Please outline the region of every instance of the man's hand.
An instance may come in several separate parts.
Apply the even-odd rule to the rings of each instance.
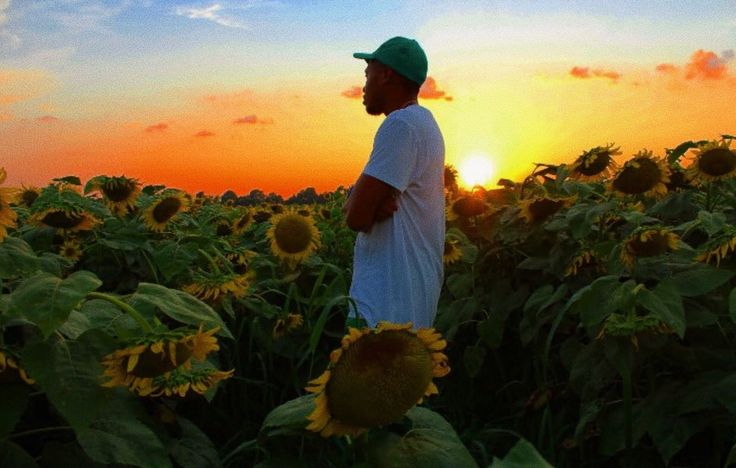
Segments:
[[[389,218],[398,210],[398,190],[390,197],[386,198],[384,202],[377,209],[375,221],[379,222]]]
[[[398,209],[397,198],[399,192],[392,186],[378,179],[362,173],[355,184],[343,208],[346,215],[347,226],[356,231],[368,232],[374,223],[388,218]]]

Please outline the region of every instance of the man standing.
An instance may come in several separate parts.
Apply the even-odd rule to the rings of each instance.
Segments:
[[[353,274],[350,295],[356,303],[349,312],[348,326],[357,326],[363,320],[373,328],[380,320],[401,323],[412,322],[415,328],[431,327],[436,313],[442,283],[445,230],[444,203],[444,141],[438,126],[430,111],[417,103],[419,90],[427,75],[427,57],[416,40],[394,36],[372,53],[354,53],[353,57],[366,60],[364,95],[363,103],[369,115],[386,115],[376,134],[369,159],[344,205],[348,227],[358,232],[354,252]]]

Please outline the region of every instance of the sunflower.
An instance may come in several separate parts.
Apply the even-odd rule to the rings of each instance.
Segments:
[[[570,167],[570,178],[586,181],[596,181],[609,178],[618,167],[613,158],[613,157],[621,154],[620,147],[613,148],[614,143],[604,146],[599,146],[583,152]]]
[[[161,375],[154,378],[151,385],[153,389],[149,396],[153,397],[164,396],[168,397],[175,396],[183,398],[192,391],[202,395],[222,381],[232,377],[234,369],[227,371],[220,371],[211,367],[200,366],[199,368],[189,368],[180,367],[165,375]]]
[[[253,218],[255,222],[260,223],[267,221],[272,217],[273,213],[270,211],[264,210],[262,209],[257,211],[253,214]]]
[[[215,229],[215,234],[220,237],[225,237],[229,236],[233,234],[233,228],[231,223],[226,220],[221,220],[217,225]]]
[[[270,220],[271,226],[267,232],[267,236],[270,240],[270,247],[273,254],[292,268],[306,259],[320,247],[320,234],[312,218],[302,216],[292,211],[288,211],[281,214],[275,215]]]
[[[455,239],[447,238],[444,243],[443,262],[446,265],[452,264],[462,258],[463,253],[461,248],[458,247],[459,241]]]
[[[300,314],[289,313],[285,318],[279,318],[274,325],[272,332],[272,336],[273,340],[278,340],[285,334],[293,331],[301,327],[304,322],[304,317]]]
[[[253,223],[254,220],[252,211],[248,207],[248,209],[241,210],[239,214],[233,222],[231,227],[233,235],[240,235],[246,231]]]
[[[0,383],[17,381],[19,379],[29,385],[36,384],[33,379],[29,378],[25,370],[19,366],[17,359],[8,352],[0,349]]]
[[[189,330],[160,332],[151,334],[138,340],[130,346],[113,352],[103,357],[102,364],[104,368],[103,375],[109,379],[101,385],[107,387],[126,386],[133,392],[143,396],[149,395],[156,389],[152,384],[156,377],[163,376],[182,366],[190,368],[192,359],[203,361],[209,353],[220,349],[216,339],[213,335],[220,329],[216,327],[204,333],[200,325],[199,331],[193,333]]]
[[[456,199],[452,200],[446,208],[446,219],[449,221],[455,220],[459,218],[468,218],[480,215],[484,213],[486,209],[485,201],[480,197],[470,194],[468,195],[461,196]]]
[[[521,216],[530,224],[540,223],[544,221],[572,202],[572,198],[553,198],[545,196],[537,196],[518,201]]]
[[[424,397],[439,393],[432,377],[443,377],[450,372],[446,355],[442,353],[446,345],[440,334],[431,329],[412,330],[412,324],[394,324],[380,321],[376,329],[364,328],[360,330],[351,327],[348,334],[342,339],[341,347],[331,353],[328,368],[321,376],[311,381],[305,390],[316,394],[314,411],[306,417],[310,422],[306,429],[320,433],[323,437],[346,435],[357,436],[371,428],[378,427],[397,421],[413,406],[422,401]]]
[[[280,214],[284,213],[285,209],[283,205],[278,203],[275,203],[270,205],[270,209],[273,214]]]
[[[14,190],[7,188],[0,188],[0,243],[7,237],[7,228],[16,226],[17,215],[15,211],[11,208],[10,203],[11,198],[14,194]],[[0,185],[6,180],[6,172],[4,168],[0,168]]]
[[[736,249],[736,232],[729,232],[724,235],[720,236],[716,240],[709,243],[704,252],[697,256],[695,260],[710,264],[714,259],[718,267],[721,260],[731,253],[733,253]]]
[[[665,161],[654,157],[652,151],[641,150],[620,169],[609,185],[609,190],[619,194],[628,195],[635,195],[662,196],[667,194],[667,188],[666,184],[671,181],[669,180],[670,171]]]
[[[596,259],[595,254],[592,250],[588,249],[583,250],[575,256],[564,272],[563,276],[567,277],[576,275],[579,269],[586,265],[596,264]]]
[[[85,231],[93,229],[100,221],[92,214],[83,209],[51,208],[37,213],[32,216],[31,220],[34,224],[47,227],[55,228],[63,233]]]
[[[651,314],[642,316],[640,315],[625,315],[614,313],[608,316],[596,338],[600,340],[607,336],[629,337],[631,342],[638,351],[639,348],[638,335],[645,334],[659,335],[662,334],[672,334],[674,330],[659,318]]]
[[[457,193],[459,189],[458,184],[458,171],[453,165],[447,164],[444,167],[444,186],[446,191],[450,193]]]
[[[193,275],[193,282],[183,287],[184,291],[202,300],[215,302],[222,298],[228,294],[232,294],[236,298],[240,298],[245,295],[250,287],[252,278],[252,273],[248,272],[244,274],[233,272],[224,272],[220,271],[204,272],[201,270]]]
[[[678,249],[679,236],[664,228],[641,228],[637,230],[625,240],[621,252],[621,263],[632,268],[637,258],[657,256]]]
[[[60,255],[74,262],[78,261],[81,257],[82,253],[82,249],[79,240],[71,238],[64,241],[60,249]]]
[[[106,204],[110,210],[118,216],[123,216],[135,208],[136,201],[141,191],[140,183],[135,179],[130,178],[123,176],[116,177],[98,176],[88,182],[85,192],[98,191],[102,192]]]
[[[188,199],[183,192],[177,191],[167,191],[156,198],[144,212],[144,220],[147,226],[153,231],[162,232],[173,218],[178,214],[187,210],[189,203]]]
[[[695,151],[694,159],[691,165],[687,168],[687,173],[690,179],[697,184],[714,180],[719,180],[736,176],[736,153],[729,148],[731,140],[715,140],[699,145]]]
[[[40,195],[41,191],[37,187],[31,186],[21,186],[21,188],[15,193],[14,202],[17,205],[23,206],[29,209]]]

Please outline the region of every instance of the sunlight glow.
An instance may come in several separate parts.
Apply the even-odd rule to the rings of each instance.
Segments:
[[[458,171],[461,183],[467,187],[471,188],[477,185],[484,186],[488,184],[494,173],[495,169],[492,159],[485,153],[472,153],[461,161],[458,166]]]

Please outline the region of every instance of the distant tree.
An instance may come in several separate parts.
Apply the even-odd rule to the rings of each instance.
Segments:
[[[234,204],[238,197],[236,193],[232,190],[228,190],[222,194],[220,198],[222,203],[229,204]]]
[[[283,203],[283,199],[280,195],[273,192],[271,192],[265,197],[265,201],[269,203]]]
[[[303,204],[322,203],[326,201],[326,195],[319,195],[313,187],[307,187],[286,200],[286,204]]]

